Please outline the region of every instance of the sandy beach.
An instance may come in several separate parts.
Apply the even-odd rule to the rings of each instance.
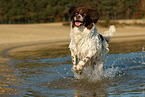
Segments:
[[[60,42],[68,41],[69,39],[69,27],[62,26],[62,23],[52,23],[48,24],[34,24],[18,25],[0,25],[0,60],[7,60],[7,58],[3,58],[6,56],[4,55],[7,50],[13,48],[22,46],[31,45],[46,43],[51,43]]]
[[[26,49],[31,49],[32,46],[32,50],[37,49],[43,48],[44,46],[44,45],[48,44],[47,47],[49,48],[53,47],[58,48],[54,46],[57,45],[68,44],[70,40],[69,34],[70,30],[70,27],[68,26],[63,26],[62,23],[49,23],[47,24],[29,24],[11,25],[0,25],[0,61],[1,63],[5,61],[10,60],[6,57],[5,53],[9,50],[11,49],[15,51],[19,50],[21,50],[16,48],[18,48],[22,47]],[[112,37],[111,42],[123,42],[132,41],[145,40],[145,27],[133,26],[126,26],[124,27],[118,27],[117,26],[115,35]],[[100,33],[108,29],[108,28],[101,27],[97,27],[99,33]],[[28,45],[29,47],[27,47]],[[22,48],[21,49],[22,50]]]

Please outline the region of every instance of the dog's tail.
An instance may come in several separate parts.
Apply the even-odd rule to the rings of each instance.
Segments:
[[[115,27],[116,26],[112,25],[108,28],[110,29],[106,31],[102,33],[101,33],[103,37],[104,37],[107,42],[109,42],[110,39],[116,31]]]

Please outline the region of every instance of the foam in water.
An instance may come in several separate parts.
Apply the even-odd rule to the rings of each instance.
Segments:
[[[142,52],[145,52],[145,44],[142,48]]]
[[[99,73],[97,68],[93,69],[90,67],[88,67],[84,68],[83,73],[80,75],[75,72],[72,70],[73,74],[74,72],[74,77],[78,79],[82,79],[80,80],[84,79],[88,81],[89,82],[96,82],[105,78],[114,78],[116,74],[119,70],[118,71],[118,67],[114,68],[112,65],[112,68],[109,68],[105,70],[103,70],[100,72]]]
[[[145,44],[142,48],[142,51],[144,54],[145,50]],[[143,54],[141,57],[143,62],[141,63],[144,64],[145,64],[144,60],[143,59]]]

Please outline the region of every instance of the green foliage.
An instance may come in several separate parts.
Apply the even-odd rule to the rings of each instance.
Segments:
[[[0,23],[31,23],[50,22],[69,21],[69,16],[68,11],[70,7],[79,6],[81,6],[96,9],[99,11],[101,19],[106,19],[106,23],[109,23],[106,18],[106,17],[112,19],[129,18],[133,18],[133,14],[134,12],[139,10],[139,4],[140,0],[0,0]]]
[[[110,20],[108,16],[106,16],[105,21],[105,26],[108,27],[110,22]]]

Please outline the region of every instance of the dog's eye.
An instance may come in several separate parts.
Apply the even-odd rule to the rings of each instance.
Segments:
[[[86,16],[86,13],[83,13],[83,16]]]

